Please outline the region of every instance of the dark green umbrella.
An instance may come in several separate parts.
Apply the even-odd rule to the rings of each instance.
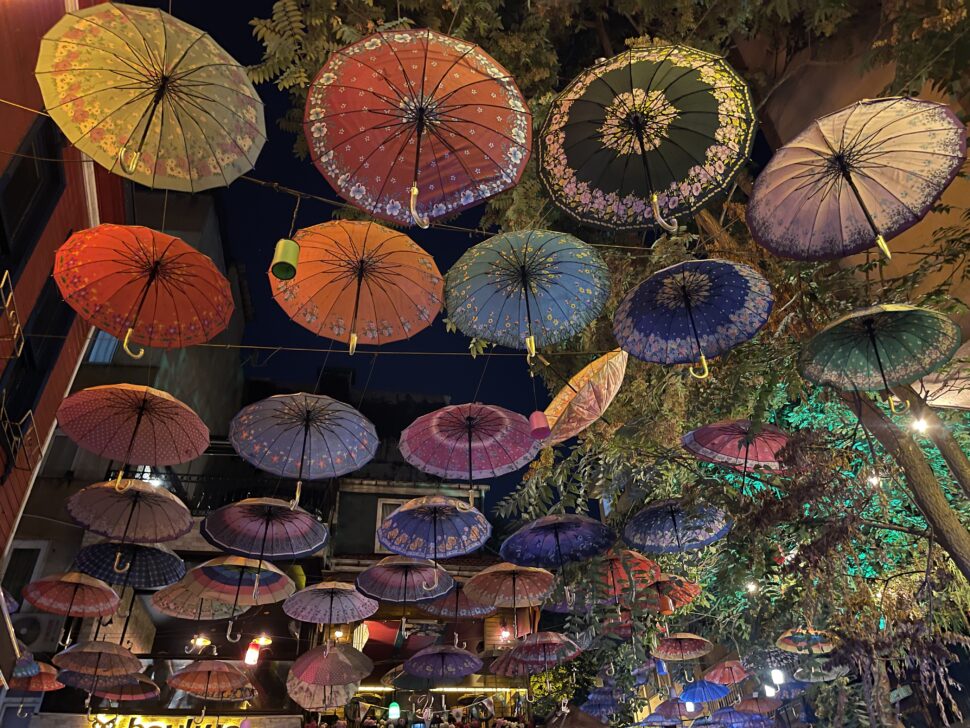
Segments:
[[[642,229],[658,224],[670,231],[677,225],[664,219],[695,212],[730,185],[749,154],[754,136],[755,116],[747,85],[721,57],[684,46],[668,45],[630,50],[593,66],[576,77],[556,99],[542,129],[540,150],[541,176],[556,204],[581,221],[616,229]]]
[[[892,387],[912,383],[939,369],[951,359],[961,344],[960,328],[947,315],[923,308],[896,304],[873,306],[852,312],[834,321],[813,337],[803,349],[800,365],[802,375],[814,383],[828,385],[844,391],[889,391]]]

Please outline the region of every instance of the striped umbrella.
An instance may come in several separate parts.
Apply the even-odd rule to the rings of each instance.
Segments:
[[[41,611],[63,616],[87,618],[109,616],[117,611],[120,599],[114,590],[105,582],[79,572],[66,572],[43,577],[26,585],[22,593],[25,600]]]
[[[347,624],[361,621],[373,615],[379,608],[378,602],[357,591],[353,584],[334,581],[326,581],[306,588],[287,598],[283,605],[283,610],[288,616],[303,622],[332,625],[337,624]]]
[[[335,645],[323,645],[312,649],[299,656],[294,662],[289,674],[304,682],[317,686],[332,685],[343,685],[353,682],[358,682],[370,675],[374,668],[372,660],[358,650],[348,645],[339,644]]]
[[[75,567],[81,572],[109,583],[137,589],[151,590],[171,585],[183,578],[186,572],[184,562],[174,552],[160,545],[151,546],[138,544],[125,544],[108,541],[90,545],[80,550],[75,559]]]
[[[88,675],[113,677],[127,675],[140,671],[142,667],[141,661],[123,646],[103,641],[82,641],[71,646],[54,656],[52,661],[58,668]]]
[[[285,501],[274,498],[249,498],[222,507],[207,514],[201,525],[201,534],[207,541],[220,550],[237,555],[271,561],[297,559],[312,555],[324,546],[329,536],[327,527],[308,512]]]
[[[359,690],[360,682],[354,682],[343,685],[315,685],[296,678],[291,672],[288,676],[286,682],[287,693],[294,702],[306,711],[313,712],[320,712],[345,707]]]
[[[28,677],[21,677],[13,676],[9,682],[9,690],[19,692],[50,692],[62,689],[66,686],[58,680],[57,669],[46,663],[38,663],[39,669],[36,674]]]
[[[463,583],[456,581],[454,589],[449,593],[430,601],[421,602],[418,606],[419,610],[432,616],[448,621],[456,621],[464,619],[482,619],[496,614],[498,610],[495,606],[480,603],[472,599],[466,594]]]
[[[404,668],[410,675],[431,680],[448,679],[458,679],[477,672],[482,668],[483,662],[474,654],[455,645],[432,645],[417,652],[404,663]]]
[[[233,605],[212,597],[206,585],[192,578],[184,578],[177,583],[155,592],[150,599],[152,606],[164,615],[178,619],[197,621],[220,621],[239,616],[249,609],[249,606]]]
[[[73,519],[88,530],[107,538],[125,543],[156,543],[174,540],[188,533],[193,527],[192,515],[186,505],[169,490],[139,479],[123,479],[120,492],[115,487],[115,482],[99,482],[85,488],[71,496],[67,502],[67,509]]]

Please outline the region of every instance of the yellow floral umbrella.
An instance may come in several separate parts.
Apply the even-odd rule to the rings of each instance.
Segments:
[[[625,351],[617,349],[598,358],[574,375],[553,399],[545,411],[551,431],[546,443],[553,444],[565,441],[583,431],[601,417],[618,393],[624,379],[628,356]]]
[[[243,68],[207,34],[160,10],[123,4],[106,3],[66,14],[42,39],[36,73],[47,111],[73,145],[112,172],[149,187],[194,192],[227,184],[252,168],[266,138],[262,104]]]

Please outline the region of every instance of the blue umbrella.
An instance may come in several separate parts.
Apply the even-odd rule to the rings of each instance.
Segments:
[[[702,548],[724,537],[730,530],[732,523],[723,511],[714,507],[700,504],[688,507],[678,500],[665,500],[650,504],[632,517],[624,530],[624,539],[631,547],[649,553],[679,553]]]
[[[810,686],[810,683],[795,679],[790,678],[782,684],[777,686],[777,692],[775,697],[785,701],[794,699],[805,693]]]
[[[21,650],[21,655],[16,661],[12,671],[12,678],[28,678],[33,677],[39,674],[41,670],[39,663],[35,661],[32,653]]]
[[[525,349],[534,355],[536,348],[562,342],[576,335],[599,316],[609,294],[608,269],[597,251],[571,235],[543,230],[531,230],[499,234],[470,248],[446,274],[446,302],[449,319],[466,335],[517,349]]]
[[[561,514],[544,516],[520,528],[501,545],[500,554],[504,560],[518,565],[551,568],[561,567],[568,562],[581,561],[605,552],[616,540],[615,534],[602,522],[581,514]]]
[[[722,685],[704,680],[697,680],[689,684],[682,692],[680,698],[683,702],[688,703],[701,704],[720,700],[730,694],[730,689]]]
[[[614,315],[613,331],[622,349],[640,360],[668,365],[700,362],[701,371],[690,370],[693,376],[705,379],[708,375],[707,357],[717,357],[753,337],[767,321],[774,303],[768,282],[754,269],[745,265],[723,260],[691,260],[660,270],[635,287],[621,302]]]
[[[177,555],[163,546],[155,546],[107,541],[85,547],[76,555],[75,566],[79,571],[113,585],[121,585],[135,589],[156,589],[176,583],[185,575],[185,565]]]

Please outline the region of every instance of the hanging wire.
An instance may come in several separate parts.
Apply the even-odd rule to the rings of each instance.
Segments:
[[[490,350],[486,355],[485,362],[483,366],[481,374],[473,396],[471,402],[476,402],[485,377],[486,372],[493,352]],[[512,356],[520,357],[520,354],[512,354]]]
[[[291,220],[289,231],[288,238],[292,239],[296,229],[296,225],[297,217],[300,206],[302,200],[302,196],[297,196]]]

